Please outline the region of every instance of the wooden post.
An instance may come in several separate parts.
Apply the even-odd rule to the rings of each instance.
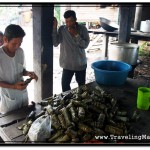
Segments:
[[[141,4],[137,4],[136,7],[135,15],[134,24],[134,30],[139,30],[140,28],[141,21],[142,13],[142,5]],[[136,38],[132,38],[131,41],[131,43],[135,43],[138,44],[138,39]]]
[[[35,102],[37,102],[41,100],[42,99],[52,96],[53,92],[53,49],[52,38],[53,18],[53,11],[54,7],[53,4],[47,5],[40,5],[34,4],[32,5],[33,11],[33,62],[34,72],[35,70],[37,74],[39,78],[39,79],[37,83],[35,83],[34,88]]]
[[[43,48],[42,57],[42,64],[44,67],[42,69],[42,98],[46,98],[52,96],[53,92],[53,46],[52,37],[53,23],[54,9],[54,5],[52,4],[46,5],[45,4],[43,8],[42,6],[42,44]]]
[[[131,27],[133,17],[133,13],[135,13],[134,11],[136,10],[132,8],[136,6],[132,5],[134,6],[129,5],[131,6],[122,5],[121,7],[120,5],[120,16],[119,23],[120,27],[119,28],[118,41],[121,43],[129,42],[130,39]]]
[[[141,21],[142,13],[142,6],[144,5],[140,4],[137,4],[136,7],[135,17],[134,24],[134,28],[135,30],[139,30],[140,28]]]

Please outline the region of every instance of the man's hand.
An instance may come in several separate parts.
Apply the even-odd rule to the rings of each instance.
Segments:
[[[68,27],[68,30],[70,34],[74,37],[76,37],[78,35],[78,31],[76,27],[76,25],[73,27]]]
[[[23,83],[25,82],[16,82],[18,83],[14,84],[14,89],[21,90],[27,89],[25,88],[28,86]]]
[[[33,72],[32,71],[28,71],[24,69],[23,74],[25,76],[29,76],[31,78],[36,80],[37,81],[38,80],[38,76]]]
[[[37,81],[38,80],[38,76],[33,72],[30,72],[28,71],[27,75],[31,78],[36,80]]]

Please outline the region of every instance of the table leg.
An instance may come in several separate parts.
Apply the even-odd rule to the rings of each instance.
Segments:
[[[109,36],[105,34],[103,35],[104,45],[104,58],[107,59],[108,59],[108,48]]]

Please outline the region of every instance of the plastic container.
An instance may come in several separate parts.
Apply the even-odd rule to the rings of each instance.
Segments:
[[[139,87],[138,90],[137,104],[137,108],[144,110],[148,110],[150,105],[150,88],[144,87]]]
[[[150,30],[150,20],[145,20],[147,21],[142,21],[141,20],[140,31],[144,32],[148,32],[149,34]]]
[[[94,71],[96,82],[100,83],[98,84],[111,85],[118,86],[124,84],[127,78],[129,71],[131,71],[132,67],[132,66],[126,63],[119,61],[107,60],[103,60],[101,61],[97,61],[93,63],[92,63],[91,67],[95,70]]]

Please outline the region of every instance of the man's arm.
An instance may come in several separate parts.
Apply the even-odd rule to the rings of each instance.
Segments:
[[[24,82],[19,82],[14,84],[10,84],[6,82],[2,81],[0,81],[0,87],[4,88],[15,89],[20,90],[24,90],[25,89],[27,85],[24,84]]]
[[[61,38],[61,26],[58,30],[57,32],[57,28],[58,22],[57,24],[57,20],[54,16],[53,26],[53,30],[52,34],[53,40],[53,45],[56,47],[60,44],[62,36]]]

